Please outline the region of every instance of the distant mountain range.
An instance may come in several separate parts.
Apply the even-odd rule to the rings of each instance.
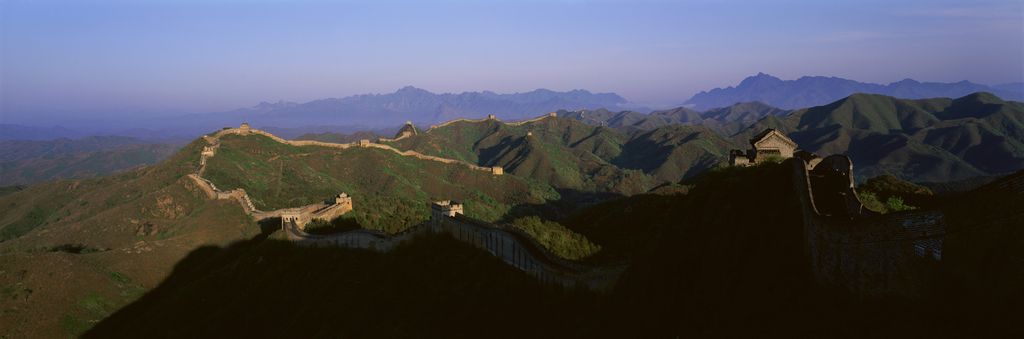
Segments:
[[[393,93],[356,95],[338,99],[332,98],[317,100],[301,104],[281,101],[274,103],[263,102],[253,107],[226,112],[190,115],[188,119],[194,123],[211,126],[247,122],[254,126],[294,127],[298,126],[331,124],[346,125],[364,125],[375,129],[395,126],[400,122],[411,121],[420,126],[427,126],[461,118],[476,119],[494,115],[505,121],[522,120],[563,109],[572,109],[609,107],[622,109],[629,107],[629,101],[613,93],[591,93],[585,90],[575,90],[567,92],[558,92],[542,89],[526,93],[498,94],[489,91],[437,94],[411,86],[407,86]]]
[[[945,97],[954,98],[977,92],[990,92],[1004,100],[1024,101],[1024,83],[1009,83],[989,87],[964,81],[956,83],[922,83],[909,79],[887,85],[871,84],[833,77],[806,77],[786,81],[763,73],[745,79],[736,87],[718,88],[695,95],[678,108],[658,111],[639,106],[614,93],[593,93],[580,89],[564,92],[539,89],[527,93],[499,94],[490,91],[437,94],[408,85],[393,93],[355,95],[342,98],[329,98],[302,103],[279,101],[275,103],[263,102],[251,107],[219,112],[192,114],[170,111],[121,110],[105,115],[95,112],[71,113],[55,116],[34,112],[0,125],[0,140],[44,140],[113,134],[140,138],[188,139],[218,128],[246,122],[255,128],[277,129],[280,136],[289,139],[308,133],[371,131],[384,135],[408,120],[423,128],[461,118],[477,119],[492,115],[506,122],[519,121],[562,110],[566,113],[582,110],[587,114],[607,115],[601,120],[630,129],[649,130],[668,124],[704,125],[726,135],[734,134],[765,115],[782,116],[795,109],[824,105],[857,93],[879,94],[910,99]],[[589,125],[597,121],[577,119]],[[627,115],[611,116],[627,111]],[[108,116],[105,121],[96,116]]]
[[[956,98],[977,92],[987,92],[992,93],[1004,100],[1024,101],[1024,83],[1014,83],[991,86],[975,84],[965,80],[957,83],[941,83],[927,82],[923,83],[910,79],[906,79],[886,85],[859,82],[835,77],[807,76],[794,80],[784,80],[762,73],[755,76],[748,77],[735,87],[717,88],[707,91],[702,91],[683,103],[684,107],[699,110],[724,107],[740,102],[760,101],[766,104],[784,109],[797,109],[825,105],[856,93],[878,94],[907,99],[920,99],[941,97]]]

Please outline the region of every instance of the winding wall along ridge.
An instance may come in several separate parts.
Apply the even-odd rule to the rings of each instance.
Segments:
[[[424,155],[412,151],[400,152],[386,145],[364,143],[335,144],[312,141],[286,141],[263,131],[247,129],[243,127],[239,129],[226,129],[204,138],[211,146],[204,147],[200,160],[200,165],[190,176],[211,199],[236,199],[245,211],[258,221],[276,217],[282,218],[282,227],[289,241],[301,246],[313,247],[334,246],[369,249],[380,252],[386,252],[400,245],[411,241],[415,236],[429,232],[449,233],[455,238],[472,244],[500,258],[507,263],[543,281],[567,286],[582,284],[592,289],[609,290],[627,266],[623,263],[601,266],[587,266],[558,258],[545,249],[539,242],[522,229],[511,225],[499,225],[478,220],[459,213],[445,214],[433,213],[429,221],[396,234],[373,230],[357,230],[328,235],[315,235],[304,232],[300,226],[311,219],[330,220],[351,210],[351,204],[333,204],[321,203],[272,211],[261,211],[255,208],[244,189],[221,191],[210,181],[201,177],[208,157],[213,157],[220,145],[219,137],[226,134],[261,134],[283,143],[294,145],[322,145],[339,148],[366,146],[390,149],[400,154],[451,163],[466,163],[459,161]],[[483,167],[468,165],[472,168],[491,170]]]
[[[488,171],[494,173],[502,173],[491,167],[485,167],[479,166],[462,161],[421,154],[412,150],[406,151],[401,151],[391,146],[375,143],[371,143],[367,140],[350,143],[331,143],[309,140],[285,140],[264,131],[256,129],[251,129],[244,125],[242,128],[235,128],[227,129],[216,132],[214,138],[219,139],[220,136],[227,134],[237,134],[241,135],[254,134],[264,135],[278,142],[289,145],[296,146],[319,146],[344,149],[352,147],[371,147],[389,150],[404,156],[410,156],[422,159],[442,162],[452,164],[461,164],[472,169],[477,170]]]
[[[459,122],[484,122],[490,120],[497,120],[492,114],[488,118],[478,119],[466,119],[462,118],[449,121],[439,125],[430,125],[430,128],[425,132],[429,132],[435,129],[447,126],[454,123]],[[527,123],[538,121],[551,117],[557,117],[557,113],[551,113],[532,119],[517,122],[504,122],[506,125],[515,126],[521,125]]]

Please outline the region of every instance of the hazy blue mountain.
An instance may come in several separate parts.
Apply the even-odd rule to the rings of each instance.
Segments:
[[[356,95],[343,98],[328,98],[300,104],[291,102],[261,103],[251,108],[220,113],[206,114],[199,118],[240,118],[252,120],[261,125],[272,125],[282,127],[294,126],[298,124],[322,124],[333,121],[343,121],[347,124],[363,124],[376,128],[391,126],[396,122],[410,120],[419,125],[439,124],[458,118],[477,119],[493,115],[504,121],[534,117],[562,109],[573,110],[585,108],[619,107],[629,102],[615,93],[602,93],[594,94],[584,90],[575,90],[567,92],[558,92],[542,89],[525,93],[497,94],[490,91],[437,94],[407,85],[394,93]]]
[[[919,99],[943,97],[956,98],[977,92],[988,92],[994,94],[1004,100],[1024,101],[1024,88],[1018,84],[1006,84],[993,87],[963,81],[955,83],[941,83],[927,82],[923,83],[910,79],[906,79],[886,85],[859,82],[835,77],[807,76],[794,80],[783,80],[760,72],[757,76],[748,77],[735,87],[719,88],[701,92],[684,102],[684,106],[697,110],[705,110],[727,106],[740,102],[758,101],[783,109],[795,109],[825,105],[856,93],[879,94],[906,99]]]
[[[993,89],[1010,91],[1019,92],[1024,92],[1024,82],[1012,82],[1014,83],[1009,83],[992,86]]]
[[[66,128],[62,126],[42,127],[18,125],[19,124],[0,124],[0,141],[5,140],[48,140],[60,138],[81,138],[86,136],[84,133]]]

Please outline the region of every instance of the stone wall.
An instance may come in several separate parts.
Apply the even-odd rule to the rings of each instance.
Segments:
[[[227,129],[216,132],[214,138],[218,138],[223,135],[228,134],[235,134],[242,135],[257,134],[266,136],[278,142],[294,146],[318,146],[345,149],[352,147],[370,147],[389,150],[404,156],[409,156],[427,160],[438,161],[451,164],[461,164],[475,170],[487,171],[499,175],[503,173],[502,171],[496,171],[491,167],[486,167],[478,166],[462,161],[421,154],[412,150],[406,151],[402,151],[390,146],[377,143],[362,142],[346,143],[330,143],[308,140],[295,141],[282,139],[264,131],[256,129],[252,129],[244,130],[240,128],[238,129]]]
[[[299,246],[320,248],[334,246],[349,248],[359,248],[373,250],[379,252],[387,252],[400,245],[411,242],[415,236],[429,232],[430,228],[424,225],[417,226],[397,234],[389,234],[385,232],[373,230],[357,230],[328,235],[316,235],[305,233],[296,223],[284,223],[284,230],[289,240]]]
[[[528,120],[526,120],[518,122],[506,123],[506,125],[512,126],[516,126],[528,123],[539,121],[546,118],[553,117],[557,117],[557,113],[550,113],[540,117]]]
[[[490,120],[497,120],[493,115],[489,115],[489,118],[471,120],[473,119],[457,119],[449,121],[439,125],[431,125],[427,132],[428,132],[434,129],[443,127],[458,122],[482,122]],[[511,126],[516,126],[521,125],[527,123],[538,121],[546,118],[553,117],[557,117],[557,113],[549,113],[537,118],[532,119],[518,122],[514,122],[506,123],[504,124]]]
[[[450,234],[458,240],[470,243],[500,258],[508,264],[522,270],[542,281],[569,286],[580,284],[594,290],[610,290],[626,267],[624,263],[601,266],[588,266],[556,257],[548,251],[526,232],[518,227],[490,223],[472,218],[460,213],[455,213],[451,216],[441,213],[432,213],[431,226],[433,232]]]
[[[201,177],[208,156],[212,156],[219,145],[219,137],[226,134],[262,134],[282,143],[294,145],[316,145],[339,148],[358,147],[374,147],[392,150],[399,154],[448,163],[461,163],[473,169],[484,170],[500,175],[503,171],[501,167],[482,167],[455,160],[423,155],[413,151],[401,152],[387,145],[363,143],[335,144],[312,141],[286,141],[263,131],[246,128],[220,130],[211,137],[204,137],[213,145],[201,154],[201,166],[190,176],[212,198],[232,198],[237,200],[245,211],[258,221],[276,217],[282,218],[282,227],[290,241],[298,245],[314,247],[337,246],[368,249],[385,252],[410,241],[417,235],[429,232],[447,233],[462,241],[468,242],[500,258],[509,264],[545,282],[568,286],[581,284],[597,290],[610,290],[626,267],[624,263],[602,266],[586,266],[556,257],[549,252],[524,230],[510,225],[498,225],[474,219],[462,214],[462,206],[456,203],[444,202],[432,204],[432,220],[401,233],[393,234],[370,230],[358,230],[329,235],[315,235],[304,232],[303,227],[312,219],[330,220],[352,210],[351,198],[343,193],[338,196],[333,204],[321,203],[272,211],[261,211],[255,208],[244,189],[229,191],[219,191],[212,182]]]
[[[790,160],[793,166],[793,179],[803,211],[805,236],[805,248],[812,264],[816,281],[820,283],[845,287],[863,296],[877,296],[894,295],[917,297],[933,282],[934,272],[945,272],[954,275],[962,275],[962,269],[953,268],[942,260],[950,234],[988,227],[1009,227],[993,222],[960,218],[955,220],[948,217],[949,213],[958,212],[958,204],[951,204],[938,208],[898,212],[881,215],[864,209],[852,186],[852,164],[847,157],[839,155],[825,158],[813,171],[808,171],[806,163],[799,159]],[[1024,190],[1024,171],[981,188],[975,197],[964,197],[972,200],[999,190],[1020,200]],[[816,189],[812,175],[821,170],[841,173],[843,184],[827,189]],[[1016,279],[1024,284],[1024,257],[1007,261],[1015,264]],[[1020,216],[1022,212],[1019,208],[1004,208],[1004,210],[987,211],[983,214],[1000,214]],[[848,209],[848,215],[828,216],[818,211]],[[827,200],[814,195],[837,194],[846,198],[841,200]],[[968,249],[960,248],[953,251],[974,251],[987,249]]]
[[[454,204],[448,208],[439,208],[436,203],[432,207],[432,219],[401,233],[393,234],[372,230],[358,230],[329,235],[314,235],[304,232],[298,222],[284,219],[283,226],[289,240],[300,246],[315,247],[337,246],[349,248],[360,248],[383,252],[389,251],[398,246],[412,241],[415,236],[429,232],[446,233],[461,241],[469,243],[500,258],[508,264],[524,271],[538,279],[549,283],[570,286],[580,284],[595,290],[610,290],[626,267],[624,263],[601,266],[587,266],[555,257],[523,230],[509,225],[499,225],[477,220],[461,214],[461,205]]]

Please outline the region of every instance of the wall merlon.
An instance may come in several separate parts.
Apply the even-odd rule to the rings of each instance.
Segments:
[[[501,166],[483,167],[452,159],[448,159],[420,154],[414,151],[400,151],[390,146],[372,143],[364,139],[358,143],[344,144],[333,144],[314,141],[286,141],[263,131],[251,129],[246,123],[240,129],[227,128],[204,138],[214,146],[204,147],[201,157],[201,165],[189,176],[210,198],[227,199],[236,199],[245,211],[258,221],[276,217],[281,217],[282,226],[290,241],[301,246],[337,246],[386,251],[409,241],[416,235],[431,231],[449,233],[460,240],[468,242],[500,258],[507,263],[547,282],[568,285],[583,283],[595,289],[610,289],[625,269],[625,264],[616,264],[599,267],[591,267],[559,258],[550,253],[526,231],[514,226],[492,224],[465,216],[463,205],[453,201],[439,201],[431,204],[431,220],[398,234],[389,234],[379,231],[359,230],[330,235],[313,235],[302,231],[306,224],[314,219],[330,220],[352,210],[352,198],[344,193],[337,194],[331,201],[271,211],[261,211],[256,209],[245,190],[219,191],[212,182],[201,177],[207,158],[214,156],[219,145],[219,137],[228,134],[248,135],[253,134],[265,135],[278,142],[295,146],[306,146],[310,145],[341,148],[356,146],[387,149],[403,155],[448,163],[460,163],[472,169],[488,171],[496,175],[504,174]],[[533,120],[556,116],[551,114]]]
[[[846,156],[834,155],[824,159],[810,172],[805,161],[798,159],[791,160],[794,167],[793,183],[802,207],[806,239],[805,246],[810,256],[816,280],[820,283],[843,286],[863,296],[899,295],[916,298],[929,283],[925,272],[913,269],[930,262],[935,268],[957,274],[961,271],[948,269],[942,257],[947,238],[953,232],[959,232],[978,227],[977,220],[952,220],[946,210],[959,207],[954,204],[928,209],[921,209],[883,214],[874,213],[863,208],[853,188],[852,164]],[[815,173],[838,173],[842,178],[841,184],[822,189],[816,186],[811,177]],[[843,201],[822,199],[815,195],[828,195],[831,189],[845,192]],[[830,216],[818,211],[849,208],[850,216]],[[1024,182],[1024,172],[1020,172],[1005,181]],[[984,186],[972,192],[998,189],[999,183],[994,182],[990,187]],[[1024,260],[1017,267],[1024,273]],[[985,215],[1000,214],[1004,212],[990,211]],[[829,203],[846,205],[828,207]],[[1019,210],[1007,214],[1020,214]]]

